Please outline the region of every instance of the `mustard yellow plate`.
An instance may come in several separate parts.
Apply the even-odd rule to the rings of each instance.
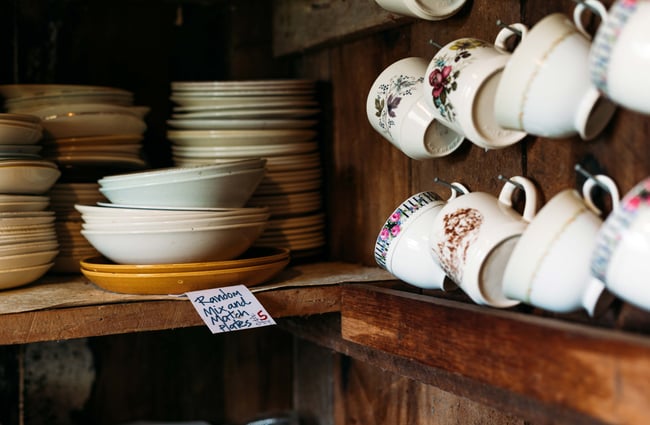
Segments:
[[[254,286],[266,282],[283,270],[289,264],[289,257],[280,260],[259,265],[196,271],[137,273],[111,272],[99,272],[86,269],[82,266],[81,271],[90,281],[103,289],[113,292],[129,294],[148,295],[180,294],[190,291],[201,290],[234,285]]]

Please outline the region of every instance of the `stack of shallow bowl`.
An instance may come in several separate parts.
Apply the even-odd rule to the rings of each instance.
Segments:
[[[246,270],[246,284],[260,283],[259,279],[276,272],[288,262],[288,254],[278,258],[281,251],[264,251],[259,255],[246,253],[267,226],[270,213],[267,207],[244,207],[265,173],[265,160],[258,158],[194,167],[177,167],[107,176],[98,181],[100,192],[110,201],[89,205],[75,205],[82,217],[82,228],[80,232],[105,259],[87,259],[82,262],[81,272],[98,285],[117,292],[150,293],[170,292],[163,282],[177,282],[176,290],[184,291],[221,284],[224,274],[230,274],[230,283],[238,281],[231,269],[253,266],[254,261],[266,266]],[[110,276],[102,275],[107,270],[105,266],[112,263],[124,266],[113,270],[128,281],[140,282],[136,289],[127,290]],[[148,270],[147,276],[140,276],[142,270]],[[262,273],[253,278],[255,269]],[[184,273],[182,280],[177,273]],[[229,272],[215,272],[225,269]],[[223,261],[236,261],[231,264]]]
[[[271,221],[277,223],[273,230],[262,235],[255,245],[291,248],[293,258],[317,253],[325,243],[322,207],[322,177],[315,118],[319,111],[314,95],[316,86],[312,80],[273,80],[182,82],[173,82],[171,100],[177,104],[168,125],[167,137],[172,143],[173,159],[178,166],[217,163],[235,158],[264,157],[267,161],[267,174],[249,201],[248,206],[267,206],[271,212]],[[303,217],[319,223],[305,229],[294,229],[294,225],[284,221]]]
[[[26,158],[9,155],[0,160],[0,290],[28,284],[42,277],[53,265],[52,259],[58,254],[58,244],[54,224],[54,213],[47,210],[49,199],[46,193],[61,175],[55,163],[36,158]]]
[[[17,84],[13,85],[0,85],[0,94],[4,99],[5,110],[9,112],[33,115],[40,118],[43,129],[43,156],[57,163],[62,170],[66,181],[91,181],[105,174],[145,168],[146,164],[141,155],[141,141],[147,127],[144,118],[150,108],[133,105],[133,94],[123,89],[108,87],[81,85],[49,84]]]
[[[43,146],[39,143],[42,138],[42,130],[41,121],[39,117],[27,114],[0,113],[0,159],[41,159],[40,152]]]

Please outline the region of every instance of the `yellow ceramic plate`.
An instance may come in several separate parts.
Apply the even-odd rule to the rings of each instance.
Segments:
[[[104,289],[109,291],[128,294],[149,295],[181,294],[185,292],[235,285],[253,286],[266,282],[285,268],[289,262],[288,257],[279,261],[253,266],[214,270],[209,270],[186,272],[150,273],[112,273],[91,271],[82,267],[81,271],[91,282]]]
[[[164,273],[187,272],[208,271],[247,267],[277,262],[289,257],[289,250],[284,248],[272,247],[253,247],[236,259],[224,261],[189,263],[165,264],[150,265],[146,264],[142,265],[133,265],[117,264],[101,256],[85,259],[80,262],[81,267],[89,271],[111,273]]]

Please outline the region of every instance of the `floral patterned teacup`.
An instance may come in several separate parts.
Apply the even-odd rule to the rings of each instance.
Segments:
[[[590,51],[590,69],[592,81],[606,96],[624,107],[646,114],[650,114],[650,81],[645,72],[638,71],[650,69],[650,58],[647,53],[650,48],[650,32],[647,27],[650,20],[650,1],[644,0],[617,0],[605,16],[601,16],[603,22],[597,32]]]
[[[527,132],[534,135],[551,138],[563,138],[578,135],[585,140],[593,139],[605,128],[616,110],[615,105],[603,97],[589,79],[588,58],[591,42],[580,21],[581,12],[586,8],[585,3],[606,13],[602,4],[594,0],[585,0],[576,6],[573,21],[560,12],[546,16],[532,27],[522,39],[504,69],[502,78],[497,88],[494,107],[497,122],[503,127]]]
[[[449,290],[457,286],[445,278],[445,273],[429,254],[429,233],[434,218],[446,202],[433,192],[421,192],[410,197],[400,204],[388,218],[382,227],[377,238],[374,251],[375,258],[378,265],[403,281],[419,288]],[[463,193],[467,193],[467,189],[458,183],[452,183]],[[453,190],[449,199],[453,199],[457,196],[457,192]]]
[[[648,279],[650,272],[650,178],[646,178],[629,191],[618,205],[607,218],[597,234],[596,245],[591,260],[591,274],[602,281],[610,291],[624,300],[646,310],[650,310],[650,286]]]
[[[436,216],[433,222],[429,239],[431,255],[451,279],[476,303],[501,308],[512,307],[520,302],[504,296],[502,288],[502,276],[508,260],[516,242],[536,214],[537,206],[537,190],[531,181],[521,176],[515,176],[505,183],[498,197],[484,192],[472,192],[449,201]],[[514,192],[520,185],[526,198],[523,214],[519,214],[512,206]]]
[[[410,57],[399,60],[388,67],[377,77],[370,90],[367,99],[366,108],[368,120],[375,130],[410,158],[423,160],[448,155],[460,146],[463,141],[463,136],[451,130],[438,122],[423,100],[423,78],[427,63],[426,59],[415,57]]]
[[[435,112],[436,117],[445,125],[464,136],[473,143],[485,149],[499,149],[512,145],[525,137],[526,132],[503,129],[496,121],[494,115],[494,96],[504,68],[510,56],[506,48],[506,39],[513,35],[512,28],[525,33],[526,27],[520,24],[515,24],[501,30],[494,44],[475,38],[462,38],[447,44],[439,50],[431,61],[425,73],[426,101]]]

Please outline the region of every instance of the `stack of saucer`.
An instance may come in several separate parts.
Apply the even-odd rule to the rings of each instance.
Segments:
[[[133,93],[117,88],[96,86],[53,84],[15,84],[13,85],[0,85],[0,94],[4,99],[4,107],[8,112],[33,115],[40,119],[43,130],[43,156],[58,164],[64,174],[63,179],[67,181],[92,181],[104,174],[144,168],[146,164],[141,155],[141,143],[146,127],[144,117],[150,108],[133,105]]]
[[[316,127],[319,110],[315,94],[315,82],[310,80],[272,80],[183,82],[173,82],[171,99],[176,105],[168,125],[167,137],[172,143],[173,159],[176,165],[185,166],[219,163],[228,160],[261,157],[267,160],[266,175],[246,205],[268,207],[271,213],[271,222],[277,223],[273,229],[267,229],[255,244],[259,246],[273,246],[291,249],[294,259],[324,246],[322,207],[322,174]],[[320,222],[306,237],[287,220],[301,218]]]

